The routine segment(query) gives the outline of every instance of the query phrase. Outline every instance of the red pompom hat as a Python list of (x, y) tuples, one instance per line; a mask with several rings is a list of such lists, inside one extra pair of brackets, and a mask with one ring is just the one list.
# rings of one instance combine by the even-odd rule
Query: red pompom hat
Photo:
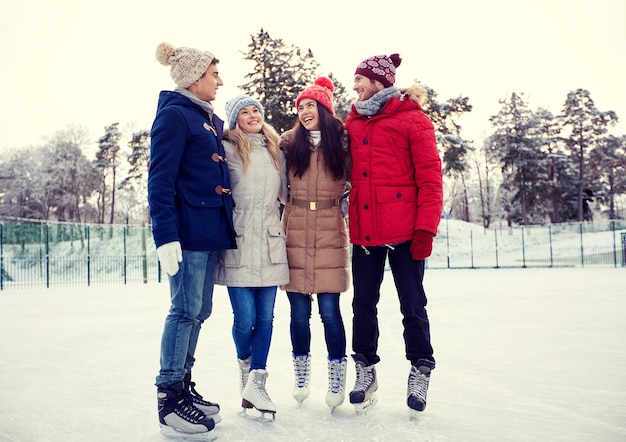
[(380, 81), (386, 88), (393, 86), (395, 82), (395, 77), (396, 67), (400, 66), (402, 60), (398, 53), (396, 53), (389, 56), (381, 55), (377, 55), (370, 57), (359, 64), (356, 69), (355, 75), (359, 74), (371, 79)]
[(333, 98), (334, 84), (328, 77), (318, 77), (312, 85), (299, 94), (296, 100), (296, 108), (298, 107), (301, 100), (305, 98), (311, 99), (322, 105), (334, 115), (335, 114), (333, 102)]

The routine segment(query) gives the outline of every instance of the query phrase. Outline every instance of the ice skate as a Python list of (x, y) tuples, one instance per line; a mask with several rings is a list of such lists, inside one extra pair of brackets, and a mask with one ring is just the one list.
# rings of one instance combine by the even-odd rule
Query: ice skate
[(159, 387), (157, 391), (159, 421), (161, 428), (161, 433), (167, 437), (178, 438), (184, 438), (196, 440), (214, 440), (216, 439), (211, 431), (215, 427), (215, 422), (211, 417), (207, 417), (204, 413), (193, 405), (188, 398), (183, 381), (181, 381), (167, 388)]
[(238, 359), (238, 364), (240, 372), (240, 394), (243, 395), (243, 392), (248, 380), (250, 369), (251, 356), (245, 359)]
[(364, 413), (377, 403), (375, 393), (378, 387), (377, 382), (375, 366), (373, 364), (368, 366), (365, 358), (361, 355), (355, 355), (356, 380), (355, 385), (349, 396), (350, 398), (350, 402), (354, 405), (356, 413), (360, 414)]
[(344, 402), (346, 377), (347, 361), (345, 356), (341, 359), (328, 359), (328, 368), (329, 384), (326, 396), (326, 403), (330, 408), (332, 413), (336, 407), (340, 406)]
[(424, 410), (426, 406), (426, 400), (430, 377), (431, 369), (427, 366), (421, 365), (419, 366), (412, 366), (409, 374), (407, 386), (407, 405), (408, 405), (411, 417), (416, 417), (418, 413)]
[[(240, 413), (241, 416), (261, 421), (271, 422), (275, 421), (276, 406), (270, 398), (265, 388), (265, 385), (268, 374), (265, 369), (255, 369), (251, 370), (245, 387), (242, 394), (242, 410)], [(259, 415), (249, 413), (250, 409), (254, 409), (260, 413)]]
[(191, 374), (187, 374), (183, 381), (187, 396), (187, 397), (195, 407), (199, 409), (208, 417), (212, 418), (216, 424), (222, 421), (219, 415), (220, 407), (218, 403), (214, 403), (204, 399), (195, 389), (195, 382), (191, 381)]
[(299, 405), (302, 406), (303, 401), (309, 397), (310, 391), (310, 365), (311, 357), (309, 353), (305, 355), (294, 355), (293, 358), (295, 381), (292, 393), (293, 398), (298, 401)]

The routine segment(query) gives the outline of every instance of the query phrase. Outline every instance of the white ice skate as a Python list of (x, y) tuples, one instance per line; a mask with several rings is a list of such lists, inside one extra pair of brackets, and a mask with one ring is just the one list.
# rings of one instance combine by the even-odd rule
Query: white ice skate
[(243, 395), (243, 391), (247, 383), (249, 377), (251, 357), (244, 359), (238, 359), (238, 364), (240, 372), (240, 394)]
[[(239, 414), (244, 417), (265, 422), (275, 422), (276, 407), (270, 398), (265, 388), (265, 385), (268, 374), (265, 369), (255, 369), (250, 371), (247, 383), (242, 394), (242, 410)], [(260, 414), (250, 414), (248, 410), (254, 409)]]
[(328, 390), (326, 396), (326, 403), (330, 408), (331, 415), (335, 408), (339, 406), (344, 402), (346, 377), (347, 361), (345, 356), (341, 359), (328, 359), (328, 373), (329, 381)]
[(295, 381), (292, 393), (293, 398), (298, 401), (300, 408), (302, 405), (303, 401), (309, 397), (310, 391), (310, 370), (311, 358), (310, 354), (294, 356), (293, 357)]

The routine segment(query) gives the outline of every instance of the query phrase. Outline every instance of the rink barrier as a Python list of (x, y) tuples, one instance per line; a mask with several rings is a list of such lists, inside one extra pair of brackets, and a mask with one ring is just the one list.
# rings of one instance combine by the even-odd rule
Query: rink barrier
[[(21, 222), (3, 221), (0, 225), (0, 290), (78, 286), (133, 284), (143, 284), (163, 281), (166, 277), (158, 261), (149, 225), (116, 225), (39, 222)], [(427, 261), (427, 267), (433, 269), (529, 268), (534, 267), (626, 267), (626, 221), (589, 222), (540, 226), (528, 226), (485, 229), (477, 225), (462, 223), (452, 223), (443, 218), (433, 245), (433, 253)]]

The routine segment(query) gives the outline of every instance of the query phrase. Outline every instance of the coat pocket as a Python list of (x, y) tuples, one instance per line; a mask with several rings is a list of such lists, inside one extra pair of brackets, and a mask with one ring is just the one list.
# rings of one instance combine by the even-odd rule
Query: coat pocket
[(268, 227), (268, 246), (270, 262), (274, 264), (282, 264), (287, 263), (286, 241), (285, 234), (281, 226), (277, 225)]
[(241, 260), (242, 256), (241, 251), (243, 246), (244, 236), (243, 234), (238, 232), (243, 232), (243, 228), (236, 229), (237, 234), (236, 239), (237, 248), (235, 249), (224, 250), (220, 252), (223, 258), (225, 267), (232, 268), (237, 268), (242, 266)]

